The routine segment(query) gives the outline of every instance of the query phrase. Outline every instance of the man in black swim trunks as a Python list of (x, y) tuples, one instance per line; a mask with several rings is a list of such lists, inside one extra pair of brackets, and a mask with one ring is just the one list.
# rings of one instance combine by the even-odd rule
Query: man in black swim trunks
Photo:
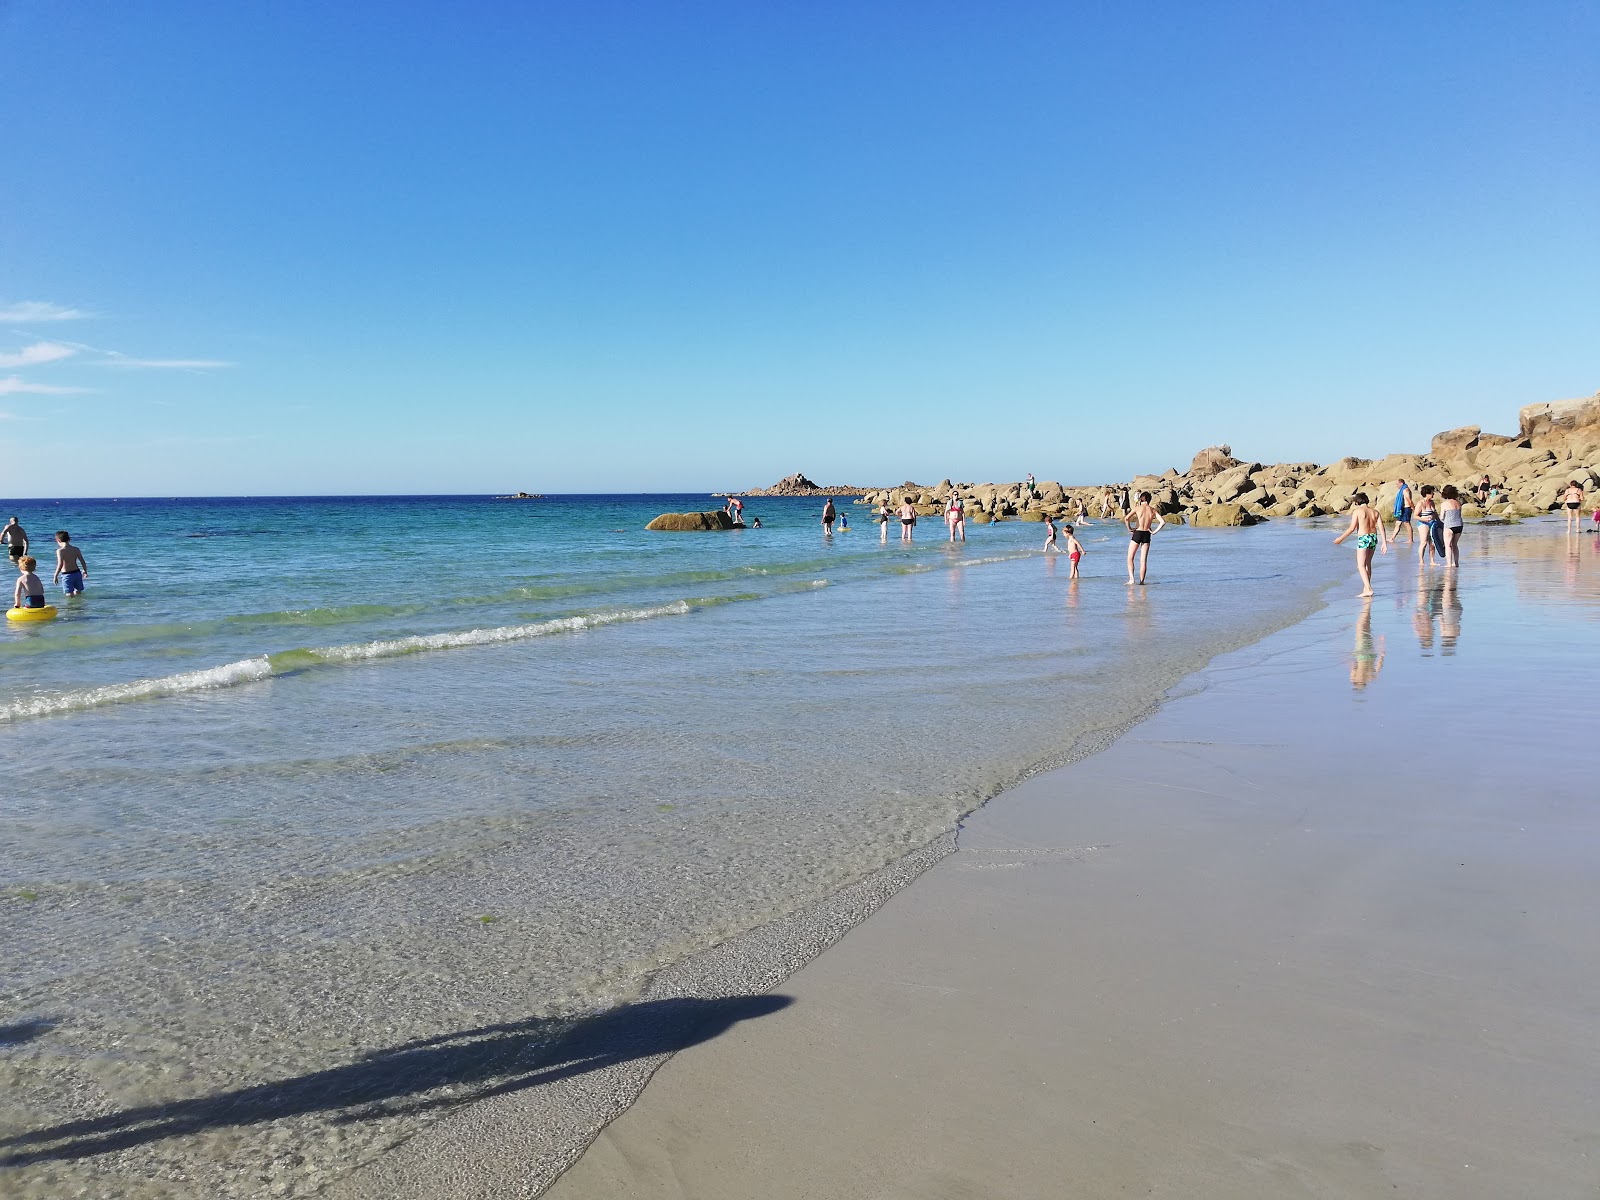
[[(1153, 506), (1151, 493), (1147, 491), (1139, 493), (1137, 504), (1124, 520), (1131, 534), (1127, 557), (1128, 585), (1144, 585), (1152, 536), (1166, 525), (1164, 519)], [(1135, 576), (1135, 561), (1138, 557), (1137, 580)]]

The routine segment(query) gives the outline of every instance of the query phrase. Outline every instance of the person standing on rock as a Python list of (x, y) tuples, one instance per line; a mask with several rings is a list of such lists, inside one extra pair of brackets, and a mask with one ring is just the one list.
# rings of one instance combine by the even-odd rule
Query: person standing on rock
[(833, 525), (838, 516), (832, 497), (827, 497), (822, 514), (821, 521), (826, 535), (831, 536), (833, 532)]
[(743, 524), (743, 501), (737, 497), (729, 497), (724, 509), (736, 524)]
[(1026, 475), (1025, 487), (1030, 499), (1037, 495), (1036, 488), (1035, 476), (1031, 472)]
[(1382, 518), (1378, 511), (1370, 506), (1367, 493), (1357, 492), (1353, 498), (1355, 506), (1352, 510), (1350, 525), (1341, 535), (1334, 540), (1334, 544), (1341, 544), (1353, 534), (1357, 534), (1356, 551), (1356, 565), (1363, 584), (1362, 598), (1374, 595), (1371, 582), (1371, 566), (1375, 549), (1381, 547), (1384, 554), (1388, 552), (1388, 540)]
[(1571, 480), (1562, 495), (1562, 500), (1567, 522), (1567, 532), (1572, 533), (1580, 531), (1581, 525), (1581, 510), (1584, 499), (1584, 490), (1576, 480)]
[(1390, 540), (1398, 543), (1398, 535), (1403, 525), (1408, 535), (1408, 545), (1415, 542), (1415, 529), (1412, 523), (1413, 511), (1413, 499), (1411, 490), (1403, 479), (1396, 479), (1396, 494), (1393, 506), (1393, 514), (1395, 526), (1394, 535)]
[[(1148, 491), (1139, 493), (1137, 506), (1124, 518), (1131, 535), (1127, 556), (1128, 585), (1145, 585), (1150, 548), (1153, 534), (1160, 531), (1165, 525), (1164, 517), (1151, 505), (1152, 496)], [(1135, 562), (1137, 556), (1137, 578), (1135, 578)]]
[(901, 528), (901, 542), (909, 543), (914, 540), (914, 529), (917, 514), (914, 506), (908, 499), (904, 499), (899, 507), (898, 512)]

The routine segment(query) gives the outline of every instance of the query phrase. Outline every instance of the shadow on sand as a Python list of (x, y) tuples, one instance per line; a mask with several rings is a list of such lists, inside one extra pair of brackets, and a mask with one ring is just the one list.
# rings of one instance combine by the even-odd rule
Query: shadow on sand
[[(739, 1021), (767, 1015), (793, 1003), (786, 995), (760, 995), (715, 999), (671, 999), (638, 1003), (575, 1022), (540, 1018), (480, 1028), (383, 1049), (349, 1064), (297, 1077), (169, 1104), (135, 1108), (0, 1139), (0, 1166), (19, 1166), (40, 1161), (83, 1158), (208, 1129), (244, 1125), (310, 1113), (327, 1112), (335, 1123), (445, 1108), (545, 1084), (633, 1060), (673, 1052), (717, 1037)], [(423, 1097), (441, 1087), (451, 1087), (450, 1095)]]

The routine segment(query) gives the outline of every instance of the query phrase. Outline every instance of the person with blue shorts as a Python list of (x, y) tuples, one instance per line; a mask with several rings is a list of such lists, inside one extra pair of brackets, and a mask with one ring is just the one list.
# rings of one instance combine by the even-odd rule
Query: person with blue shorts
[(68, 596), (81, 595), (84, 591), (87, 571), (85, 559), (79, 549), (71, 543), (68, 531), (60, 530), (55, 535), (58, 544), (57, 561), (54, 580), (61, 585)]
[(1397, 479), (1396, 484), (1396, 492), (1393, 508), (1393, 516), (1395, 525), (1394, 536), (1388, 540), (1397, 542), (1400, 529), (1404, 527), (1408, 535), (1408, 545), (1415, 541), (1415, 529), (1413, 525), (1413, 498), (1412, 491), (1403, 479)]

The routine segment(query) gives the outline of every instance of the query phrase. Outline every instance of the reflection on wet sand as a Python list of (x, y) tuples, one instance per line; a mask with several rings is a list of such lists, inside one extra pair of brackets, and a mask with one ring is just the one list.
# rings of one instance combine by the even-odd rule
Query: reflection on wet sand
[(1519, 597), (1524, 600), (1544, 604), (1569, 604), (1575, 601), (1600, 609), (1600, 532), (1590, 531), (1567, 533), (1563, 531), (1553, 536), (1525, 537), (1507, 541), (1505, 548), (1513, 555), (1513, 566)]
[(1435, 653), (1435, 627), (1437, 622), (1439, 638), (1437, 653), (1443, 656), (1454, 655), (1460, 637), (1462, 605), (1458, 593), (1456, 574), (1452, 571), (1441, 577), (1419, 573), (1416, 606), (1413, 617), (1413, 625), (1424, 657)]
[(1357, 620), (1355, 643), (1350, 666), (1350, 677), (1352, 685), (1358, 691), (1363, 689), (1376, 679), (1382, 668), (1384, 659), (1384, 647), (1381, 639), (1375, 639), (1371, 629), (1372, 615), (1372, 598), (1368, 597), (1363, 600), (1361, 611)]

